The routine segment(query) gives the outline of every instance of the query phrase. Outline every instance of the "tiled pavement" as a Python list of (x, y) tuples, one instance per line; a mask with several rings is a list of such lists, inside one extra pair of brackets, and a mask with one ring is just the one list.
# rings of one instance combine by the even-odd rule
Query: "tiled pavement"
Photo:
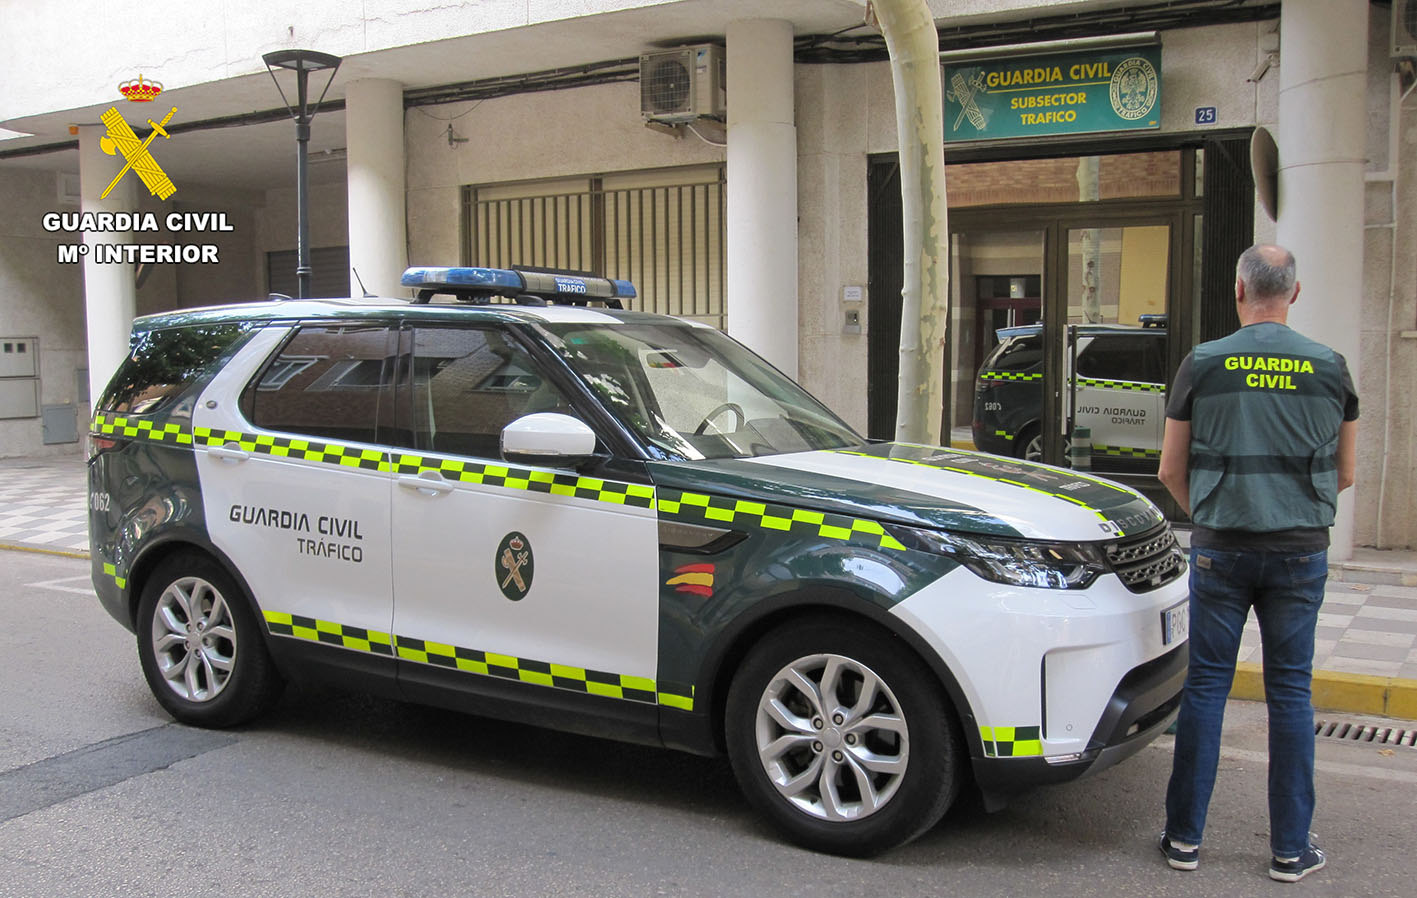
[[(1386, 552), (1360, 549), (1352, 561), (1333, 566), (1317, 631), (1315, 670), (1417, 682), (1417, 552)], [(87, 554), (85, 466), (79, 455), (50, 458), (0, 459), (0, 546)], [(1252, 616), (1242, 641), (1240, 662), (1261, 662), (1259, 630)]]
[(0, 545), (19, 545), (65, 552), (88, 553), (86, 476), (83, 458), (76, 454), (52, 458), (28, 458), (0, 459)]

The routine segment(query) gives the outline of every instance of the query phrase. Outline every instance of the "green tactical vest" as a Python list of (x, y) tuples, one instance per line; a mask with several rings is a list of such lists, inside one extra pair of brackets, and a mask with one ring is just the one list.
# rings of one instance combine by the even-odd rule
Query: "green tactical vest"
[(1212, 529), (1270, 532), (1295, 528), (1319, 528), (1333, 525), (1337, 496), (1336, 446), (1344, 414), (1345, 391), (1339, 358), (1334, 351), (1282, 325), (1268, 322), (1244, 327), (1229, 336), (1197, 346), (1192, 359), (1192, 408), (1189, 487), (1193, 522)]

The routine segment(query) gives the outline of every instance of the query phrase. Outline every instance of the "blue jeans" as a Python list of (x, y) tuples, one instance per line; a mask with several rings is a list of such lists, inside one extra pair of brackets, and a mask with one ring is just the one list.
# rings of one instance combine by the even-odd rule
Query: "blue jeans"
[(1225, 551), (1207, 548), (1191, 549), (1189, 669), (1178, 716), (1173, 769), (1166, 796), (1166, 834), (1174, 841), (1200, 845), (1216, 775), (1224, 710), (1233, 680), (1242, 631), (1250, 608), (1254, 608), (1262, 637), (1264, 686), (1268, 711), (1269, 774), (1268, 789), (1272, 853), (1279, 857), (1297, 857), (1307, 848), (1314, 805), (1314, 739), (1311, 685), (1315, 630), (1327, 575), (1327, 552), (1297, 554), (1271, 551)]

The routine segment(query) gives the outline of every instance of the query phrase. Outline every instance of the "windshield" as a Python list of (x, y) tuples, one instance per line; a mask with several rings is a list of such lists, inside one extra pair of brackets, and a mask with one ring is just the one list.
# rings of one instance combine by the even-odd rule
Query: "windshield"
[(617, 325), (544, 324), (554, 346), (619, 419), (648, 443), (672, 457), (691, 459), (743, 457), (860, 445), (866, 441), (805, 391), (730, 338), (711, 328), (673, 322)]

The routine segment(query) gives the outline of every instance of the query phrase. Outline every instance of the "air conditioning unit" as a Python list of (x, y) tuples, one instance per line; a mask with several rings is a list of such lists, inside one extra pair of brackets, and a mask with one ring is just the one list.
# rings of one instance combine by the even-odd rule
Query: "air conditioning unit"
[(1391, 29), (1390, 34), (1391, 56), (1397, 58), (1417, 58), (1417, 0), (1392, 0), (1391, 9)]
[(642, 115), (645, 120), (669, 123), (690, 122), (702, 117), (722, 118), (726, 109), (725, 67), (723, 47), (705, 44), (660, 51), (640, 56), (640, 90)]

